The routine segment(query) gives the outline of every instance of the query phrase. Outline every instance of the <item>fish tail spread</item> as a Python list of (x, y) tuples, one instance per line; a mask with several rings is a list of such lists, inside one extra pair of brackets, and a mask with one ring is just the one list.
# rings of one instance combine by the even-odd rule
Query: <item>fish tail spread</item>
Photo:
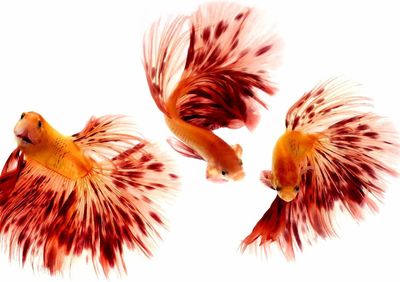
[(178, 185), (178, 178), (167, 156), (162, 153), (157, 146), (132, 133), (133, 128), (124, 117), (107, 116), (99, 118), (92, 118), (83, 131), (72, 136), (74, 142), (93, 163), (93, 169), (85, 176), (76, 180), (70, 179), (42, 166), (27, 157), (18, 162), (14, 153), (12, 164), (19, 169), (7, 165), (7, 171), (3, 171), (1, 178), (13, 169), (18, 170), (18, 178), (0, 203), (0, 233), (11, 258), (17, 258), (24, 264), (29, 261), (41, 268), (47, 269), (51, 274), (63, 272), (73, 261), (75, 257), (84, 256), (87, 261), (92, 261), (96, 272), (100, 270), (107, 276), (111, 268), (121, 272), (126, 272), (123, 255), (125, 249), (135, 249), (147, 256), (151, 256), (154, 248), (160, 238), (160, 232), (166, 224), (161, 207), (174, 193)]
[[(270, 81), (270, 72), (277, 64), (280, 51), (280, 43), (270, 26), (264, 26), (266, 33), (260, 32), (260, 26), (257, 21), (256, 10), (231, 3), (212, 3), (201, 6), (196, 12), (189, 16), (180, 16), (169, 22), (162, 29), (160, 21), (152, 25), (144, 41), (144, 65), (150, 90), (157, 105), (166, 115), (171, 114), (166, 104), (171, 103), (179, 118), (193, 125), (212, 130), (222, 127), (238, 128), (244, 125), (251, 129), (255, 127), (258, 121), (259, 115), (258, 111), (260, 107), (267, 107), (264, 98), (265, 94), (275, 94), (275, 88)], [(257, 93), (256, 89), (260, 89), (263, 93)]]
[[(368, 99), (357, 94), (357, 84), (337, 78), (326, 81), (320, 84), (311, 91), (306, 93), (288, 111), (286, 119), (286, 126), (288, 130), (295, 130), (312, 134), (318, 134), (319, 138), (310, 151), (302, 168), (300, 191), (293, 201), (286, 203), (277, 197), (271, 206), (256, 225), (251, 233), (242, 243), (243, 250), (251, 244), (257, 244), (266, 247), (276, 241), (288, 259), (294, 258), (295, 250), (302, 250), (304, 242), (311, 244), (319, 238), (323, 238), (336, 236), (335, 225), (335, 213), (340, 211), (348, 214), (357, 221), (362, 219), (366, 210), (374, 212), (378, 210), (378, 204), (382, 199), (386, 188), (385, 177), (390, 176), (399, 176), (395, 166), (400, 155), (398, 140), (398, 134), (391, 123), (385, 118), (377, 115), (369, 110), (371, 105)], [(269, 174), (264, 174), (265, 179)]]

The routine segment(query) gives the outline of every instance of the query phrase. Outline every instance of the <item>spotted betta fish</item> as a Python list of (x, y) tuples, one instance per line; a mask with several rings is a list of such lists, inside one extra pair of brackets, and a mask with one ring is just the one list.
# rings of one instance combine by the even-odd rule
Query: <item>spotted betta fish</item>
[(160, 207), (165, 199), (173, 195), (178, 185), (178, 179), (167, 157), (153, 144), (140, 137), (126, 116), (106, 116), (98, 118), (91, 118), (84, 129), (79, 133), (69, 136), (65, 136), (56, 131), (42, 116), (34, 112), (27, 112), (22, 114), (14, 130), (18, 145), (5, 164), (0, 177), (0, 236), (9, 253), (10, 258), (20, 259), (22, 263), (31, 262), (34, 267), (47, 269), (51, 274), (60, 273), (70, 266), (75, 257), (84, 256), (87, 261), (91, 261), (97, 273), (102, 270), (106, 276), (113, 267), (119, 272), (127, 272), (123, 257), (123, 249), (135, 249), (149, 257), (160, 236), (160, 228), (164, 226), (164, 219)]
[(286, 131), (278, 140), (273, 151), (272, 170), (262, 172), (261, 179), (266, 185), (277, 191), (277, 196), (270, 207), (242, 243), (243, 250), (251, 245), (257, 249), (259, 245), (266, 250), (275, 241), (288, 259), (294, 259), (296, 249), (301, 252), (304, 242), (311, 244), (319, 238), (323, 238), (336, 236), (334, 225), (335, 214), (340, 211), (350, 214), (357, 221), (362, 219), (365, 210), (378, 211), (378, 202), (382, 200), (385, 190), (385, 176), (398, 176), (394, 163), (399, 156), (398, 133), (387, 119), (370, 112), (371, 103), (368, 99), (358, 95), (358, 88), (355, 83), (339, 78), (334, 78), (322, 83), (306, 94), (289, 109), (286, 118)]
[(144, 39), (144, 65), (151, 94), (158, 107), (164, 114), (166, 123), (178, 139), (169, 138), (168, 142), (174, 149), (185, 156), (205, 160), (207, 164), (206, 177), (212, 181), (240, 180), (244, 177), (241, 157), (242, 149), (239, 144), (231, 146), (212, 132), (219, 128), (239, 128), (243, 126), (253, 129), (259, 121), (259, 110), (267, 105), (263, 99), (266, 94), (273, 94), (277, 91), (270, 81), (270, 70), (274, 68), (279, 60), (280, 42), (270, 26), (264, 26), (265, 33), (261, 32), (256, 10), (235, 4), (222, 2), (203, 5), (191, 16), (179, 16), (163, 24), (159, 21), (151, 26)]

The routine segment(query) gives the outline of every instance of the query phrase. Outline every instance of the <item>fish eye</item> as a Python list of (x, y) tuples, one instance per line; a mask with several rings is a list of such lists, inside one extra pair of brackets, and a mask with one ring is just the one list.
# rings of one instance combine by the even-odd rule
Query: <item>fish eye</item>
[(25, 113), (22, 113), (20, 117), (20, 119), (23, 119), (25, 115)]
[(225, 176), (229, 173), (225, 170), (222, 170), (221, 173), (224, 177)]
[(240, 158), (239, 163), (241, 167), (243, 164), (243, 162)]
[(297, 184), (294, 188), (295, 192), (297, 192), (297, 194), (300, 190), (299, 186)]
[(280, 187), (276, 187), (276, 191), (278, 192), (281, 191), (282, 188)]
[(38, 124), (38, 128), (41, 128), (42, 127), (42, 123), (39, 119)]

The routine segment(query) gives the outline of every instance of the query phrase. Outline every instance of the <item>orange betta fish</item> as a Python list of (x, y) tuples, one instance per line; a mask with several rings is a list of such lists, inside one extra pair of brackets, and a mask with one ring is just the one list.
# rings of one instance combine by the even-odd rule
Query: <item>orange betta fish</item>
[(144, 41), (144, 65), (151, 94), (158, 107), (164, 114), (167, 125), (180, 141), (173, 138), (168, 141), (176, 151), (186, 156), (205, 160), (207, 164), (207, 179), (214, 181), (237, 180), (244, 178), (241, 156), (243, 151), (240, 145), (230, 145), (213, 133), (213, 130), (224, 127), (231, 128), (239, 128), (245, 125), (252, 130), (259, 120), (259, 107), (267, 107), (261, 94), (257, 93), (257, 89), (271, 95), (276, 92), (269, 80), (269, 72), (276, 64), (280, 49), (279, 39), (270, 31), (260, 34), (260, 27), (257, 23), (256, 10), (231, 3), (212, 3), (201, 6), (192, 16), (180, 16), (166, 23), (163, 28), (159, 22), (152, 25)]
[(124, 248), (135, 249), (147, 256), (151, 256), (153, 247), (160, 236), (159, 229), (164, 226), (164, 219), (159, 207), (164, 199), (172, 194), (176, 190), (178, 178), (173, 169), (169, 160), (161, 153), (157, 147), (135, 134), (133, 126), (125, 116), (107, 116), (91, 119), (80, 133), (69, 136), (65, 136), (56, 131), (42, 116), (34, 112), (28, 112), (22, 114), (14, 130), (18, 145), (7, 161), (0, 176), (0, 235), (8, 250), (10, 258), (18, 257), (24, 265), (29, 260), (34, 265), (45, 268), (52, 274), (59, 272), (71, 264), (73, 258), (84, 254), (87, 260), (91, 260), (96, 271), (101, 267), (106, 277), (112, 268), (125, 272), (123, 253)]
[(384, 177), (388, 175), (397, 176), (394, 164), (399, 156), (398, 134), (392, 125), (385, 119), (369, 111), (369, 99), (357, 95), (356, 84), (337, 78), (322, 83), (306, 94), (289, 109), (286, 118), (286, 131), (278, 140), (273, 151), (272, 170), (262, 172), (261, 179), (266, 185), (276, 190), (278, 195), (270, 207), (242, 243), (243, 251), (250, 245), (267, 247), (275, 241), (289, 260), (295, 257), (295, 248), (302, 250), (304, 242), (312, 243), (319, 237), (331, 237), (336, 235), (333, 223), (335, 213), (340, 210), (348, 213), (357, 221), (361, 220), (365, 209), (377, 211), (377, 201), (381, 200), (385, 191)]

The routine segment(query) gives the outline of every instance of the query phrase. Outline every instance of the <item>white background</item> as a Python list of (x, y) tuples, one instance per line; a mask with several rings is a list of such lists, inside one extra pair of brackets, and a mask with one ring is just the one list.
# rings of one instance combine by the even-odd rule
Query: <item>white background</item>
[[(132, 251), (125, 254), (128, 276), (109, 278), (130, 281), (376, 281), (400, 281), (399, 265), (400, 241), (399, 221), (400, 207), (399, 180), (391, 179), (386, 199), (378, 215), (367, 215), (367, 220), (358, 225), (347, 219), (341, 219), (340, 237), (319, 242), (298, 255), (296, 262), (288, 263), (277, 249), (273, 249), (267, 261), (249, 253), (242, 255), (238, 250), (239, 243), (251, 230), (276, 195), (257, 180), (261, 169), (269, 168), (272, 148), (275, 141), (284, 130), (284, 118), (286, 110), (303, 93), (321, 80), (334, 75), (344, 75), (363, 84), (365, 95), (375, 99), (376, 111), (391, 118), (399, 128), (400, 117), (398, 108), (400, 51), (399, 35), (400, 19), (396, 1), (240, 1), (267, 10), (275, 17), (285, 42), (284, 60), (276, 79), (280, 89), (279, 94), (269, 100), (270, 110), (265, 114), (262, 122), (253, 134), (245, 130), (222, 132), (230, 143), (241, 143), (244, 148), (244, 161), (247, 177), (242, 182), (220, 185), (208, 183), (205, 179), (205, 163), (181, 157), (165, 147), (177, 160), (183, 179), (181, 192), (168, 210), (170, 220), (169, 229), (153, 259), (149, 260)], [(22, 111), (34, 110), (42, 114), (55, 128), (68, 135), (81, 130), (91, 115), (122, 114), (133, 115), (142, 133), (152, 139), (164, 143), (165, 137), (170, 135), (161, 115), (150, 96), (141, 62), (143, 33), (158, 16), (192, 12), (201, 1), (159, 1), (145, 0), (139, 5), (132, 1), (0, 1), (0, 164), (4, 162), (15, 146), (12, 130)], [(32, 272), (29, 266), (21, 269), (17, 261), (10, 262), (5, 254), (0, 253), (0, 281), (64, 281), (97, 280), (92, 269), (79, 262), (70, 275), (53, 278), (44, 273)]]

